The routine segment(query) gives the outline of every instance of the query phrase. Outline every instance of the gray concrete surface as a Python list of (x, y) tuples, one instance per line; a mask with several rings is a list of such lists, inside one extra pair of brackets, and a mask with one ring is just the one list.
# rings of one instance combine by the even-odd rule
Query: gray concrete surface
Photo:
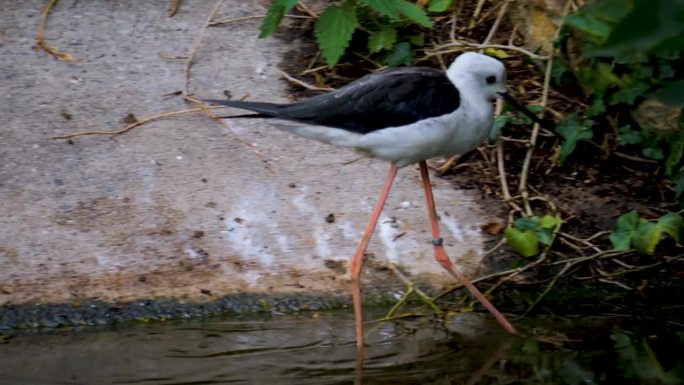
[[(184, 88), (184, 61), (161, 58), (188, 55), (214, 2), (185, 2), (175, 18), (166, 17), (167, 1), (91, 1), (61, 0), (49, 16), (46, 41), (80, 60), (77, 64), (65, 63), (32, 48), (44, 1), (4, 2), (0, 18), (0, 125), (0, 303), (58, 302), (88, 299), (117, 300), (164, 297), (200, 300), (239, 292), (341, 294), (349, 290), (346, 266), (385, 177), (388, 165), (368, 158), (344, 165), (358, 156), (354, 152), (307, 141), (276, 130), (263, 121), (239, 121), (223, 126), (198, 113), (156, 121), (117, 137), (100, 136), (77, 138), (72, 142), (50, 140), (52, 136), (86, 130), (111, 130), (120, 128), (129, 113), (138, 118), (187, 108), (181, 97), (164, 95)], [(191, 71), (190, 92), (203, 97), (221, 97), (223, 90), (255, 100), (285, 101), (285, 83), (274, 69), (296, 42), (257, 38), (259, 19), (208, 29)], [(432, 259), (427, 218), (416, 168), (403, 168), (369, 250), (374, 255), (365, 271), (366, 287), (399, 283), (376, 273), (392, 261), (411, 275), (444, 285), (453, 281)], [(472, 192), (457, 191), (446, 180), (435, 179), (436, 197), (448, 252), (471, 275), (480, 267), (483, 237), (478, 227), (490, 221)], [(264, 14), (264, 7), (257, 1), (226, 0), (216, 19)]]

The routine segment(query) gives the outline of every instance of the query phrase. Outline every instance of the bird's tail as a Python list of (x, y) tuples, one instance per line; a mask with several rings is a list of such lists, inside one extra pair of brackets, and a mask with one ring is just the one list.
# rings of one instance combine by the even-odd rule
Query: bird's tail
[(284, 105), (261, 102), (253, 102), (229, 100), (218, 100), (210, 99), (203, 101), (225, 106), (253, 111), (256, 114), (245, 114), (222, 117), (223, 118), (277, 118), (282, 119), (274, 127), (294, 134), (303, 137), (334, 145), (348, 147), (357, 147), (361, 134), (342, 129), (315, 125), (311, 125), (300, 122), (290, 116), (287, 112), (282, 110), (293, 105)]
[(230, 116), (232, 118), (261, 118), (276, 117), (280, 115), (278, 110), (281, 105), (272, 103), (240, 101), (234, 100), (226, 100), (208, 99), (203, 101), (205, 102), (241, 109), (257, 112), (257, 114), (249, 114)]

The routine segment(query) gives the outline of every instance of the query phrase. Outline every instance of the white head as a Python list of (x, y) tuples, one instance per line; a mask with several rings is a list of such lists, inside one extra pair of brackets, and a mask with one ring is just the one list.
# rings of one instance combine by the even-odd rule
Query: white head
[(501, 97), (500, 93), (506, 93), (506, 74), (504, 65), (498, 60), (489, 56), (472, 52), (467, 52), (458, 56), (450, 66), (447, 71), (447, 75), (451, 82), (461, 91), (461, 97), (484, 97), (488, 102)]

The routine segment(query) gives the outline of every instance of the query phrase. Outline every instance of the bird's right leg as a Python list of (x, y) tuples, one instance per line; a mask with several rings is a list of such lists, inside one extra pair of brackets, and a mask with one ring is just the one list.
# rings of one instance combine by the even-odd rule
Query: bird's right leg
[(388, 196), (398, 171), (398, 167), (392, 164), (379, 198), (375, 206), (368, 223), (363, 233), (354, 255), (351, 259), (349, 267), (352, 281), (352, 291), (355, 319), (356, 341), (358, 349), (362, 347), (364, 338), (363, 333), (363, 326), (362, 307), (360, 287), (360, 277), (364, 255), (371, 237), (376, 227), (378, 220)]
[(451, 274), (485, 307), (495, 318), (506, 331), (512, 334), (516, 334), (517, 332), (504, 315), (500, 313), (488, 299), (472, 284), (468, 278), (459, 271), (448, 257), (444, 249), (443, 242), (440, 233), (432, 189), (429, 178), (429, 174), (426, 161), (419, 162), (421, 176), (426, 200), (433, 238), (433, 249), (435, 258), (440, 265)]

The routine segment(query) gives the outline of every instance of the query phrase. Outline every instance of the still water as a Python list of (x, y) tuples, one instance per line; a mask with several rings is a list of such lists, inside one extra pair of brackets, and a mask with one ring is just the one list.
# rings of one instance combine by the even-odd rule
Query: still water
[(59, 332), (13, 336), (0, 345), (0, 384), (374, 384), (679, 384), (684, 377), (684, 329), (664, 327), (653, 333), (629, 327), (630, 321), (620, 317), (584, 319), (535, 319), (515, 323), (526, 335), (509, 337), (489, 318), (473, 314), (459, 314), (442, 321), (429, 316), (366, 324), (367, 346), (362, 367), (356, 360), (353, 320), (350, 312), (323, 312), (291, 316), (276, 315), (265, 318), (222, 318), (120, 326), (106, 329), (64, 330)]

